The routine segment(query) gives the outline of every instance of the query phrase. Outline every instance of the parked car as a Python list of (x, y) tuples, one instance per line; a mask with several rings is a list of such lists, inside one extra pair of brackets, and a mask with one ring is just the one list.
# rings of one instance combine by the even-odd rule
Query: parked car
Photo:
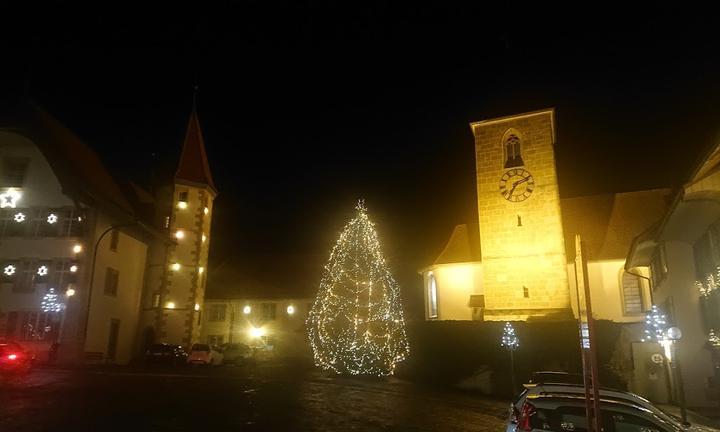
[[(583, 432), (587, 431), (585, 407), (585, 388), (580, 384), (550, 383), (545, 380), (527, 384), (526, 388), (515, 401), (511, 404), (506, 428), (506, 432), (552, 431), (565, 432)], [(688, 431), (710, 431), (715, 430), (704, 426), (685, 424), (678, 418), (665, 412), (645, 399), (632, 393), (618, 390), (603, 388), (599, 390), (602, 427), (604, 432), (665, 432)], [(560, 376), (547, 377), (554, 381), (563, 380)], [(577, 378), (568, 376), (566, 380), (571, 381)]]
[(145, 351), (145, 362), (149, 365), (153, 364), (158, 365), (169, 365), (176, 366), (185, 364), (187, 360), (188, 356), (187, 352), (179, 345), (162, 343), (160, 344), (153, 344)]
[(223, 346), (223, 363), (226, 364), (243, 365), (252, 363), (254, 359), (253, 353), (250, 347), (241, 343), (228, 343)]
[(206, 344), (194, 344), (191, 349), (187, 361), (189, 364), (210, 365), (220, 365), (223, 361), (223, 355), (221, 352), (220, 348)]
[(31, 370), (33, 363), (35, 357), (33, 353), (25, 349), (18, 343), (10, 341), (0, 341), (0, 374), (5, 375), (15, 375), (27, 373)]

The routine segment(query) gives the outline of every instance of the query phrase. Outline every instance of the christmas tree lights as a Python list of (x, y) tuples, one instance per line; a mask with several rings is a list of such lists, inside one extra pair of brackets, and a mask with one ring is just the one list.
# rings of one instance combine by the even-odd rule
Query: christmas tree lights
[(661, 342), (667, 340), (666, 333), (666, 326), (667, 324), (666, 317), (656, 305), (653, 305), (650, 311), (646, 315), (645, 321), (646, 325), (644, 332), (643, 342)]
[(508, 322), (506, 322), (501, 340), (501, 346), (509, 350), (514, 350), (518, 348), (519, 344), (519, 340), (512, 325)]
[(317, 366), (342, 374), (383, 376), (392, 374), (397, 364), (407, 357), (409, 350), (400, 298), (399, 288), (387, 267), (374, 226), (368, 216), (362, 200), (357, 207), (357, 215), (345, 227), (331, 253), (323, 274), (317, 296), (307, 320), (310, 341)]
[(58, 301), (58, 296), (55, 292), (54, 288), (49, 288), (48, 292), (45, 294), (41, 303), (41, 310), (44, 312), (60, 312), (64, 305)]

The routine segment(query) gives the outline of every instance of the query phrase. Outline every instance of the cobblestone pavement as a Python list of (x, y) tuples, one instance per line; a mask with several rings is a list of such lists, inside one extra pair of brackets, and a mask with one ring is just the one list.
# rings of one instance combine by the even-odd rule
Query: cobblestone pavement
[(507, 403), (463, 393), (426, 387), (393, 378), (375, 379), (332, 377), (316, 371), (276, 364), (251, 370), (229, 367), (206, 369), (187, 368), (146, 370), (123, 368), (102, 368), (85, 370), (38, 369), (21, 382), (0, 382), (0, 431), (192, 431), (208, 430), (259, 431), (491, 431), (502, 430)]

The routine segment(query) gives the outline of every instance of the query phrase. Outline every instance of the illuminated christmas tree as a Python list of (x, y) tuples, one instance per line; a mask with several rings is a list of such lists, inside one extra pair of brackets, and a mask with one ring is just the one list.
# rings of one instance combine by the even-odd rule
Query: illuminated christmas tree
[(398, 286), (391, 274), (383, 257), (374, 225), (369, 219), (362, 200), (357, 207), (357, 215), (345, 227), (331, 253), (322, 277), (317, 297), (308, 317), (309, 337), (317, 366), (342, 374), (385, 376), (392, 374), (397, 364), (406, 358), (409, 351)]
[(657, 305), (652, 305), (651, 310), (646, 315), (645, 320), (646, 326), (644, 332), (644, 336), (641, 340), (644, 342), (661, 342), (667, 340), (666, 333), (667, 329), (666, 328), (667, 324), (666, 317)]

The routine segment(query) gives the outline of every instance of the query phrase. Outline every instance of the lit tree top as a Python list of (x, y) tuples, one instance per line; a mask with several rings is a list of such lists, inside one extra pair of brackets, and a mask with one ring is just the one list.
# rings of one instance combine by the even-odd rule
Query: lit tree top
[(364, 202), (360, 201), (357, 206), (357, 214), (345, 227), (331, 253), (323, 274), (316, 299), (308, 317), (309, 337), (313, 351), (316, 365), (333, 372), (382, 376), (392, 374), (398, 362), (405, 359), (409, 351), (398, 286), (387, 267), (374, 226), (368, 217)]
[(501, 341), (501, 346), (509, 350), (516, 350), (519, 346), (519, 340), (515, 332), (514, 328), (510, 322), (506, 322), (504, 327), (503, 334)]

